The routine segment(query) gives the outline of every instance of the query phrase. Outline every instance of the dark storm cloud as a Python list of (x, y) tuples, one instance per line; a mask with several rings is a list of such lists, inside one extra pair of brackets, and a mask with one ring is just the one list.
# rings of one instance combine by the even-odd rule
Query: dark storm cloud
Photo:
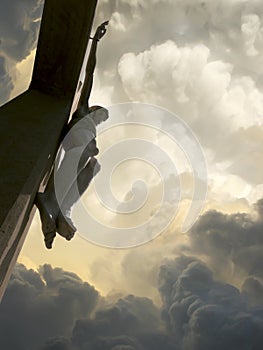
[[(12, 350), (34, 349), (49, 350), (127, 350), (158, 350), (163, 346), (168, 350), (175, 349), (171, 339), (166, 333), (159, 309), (149, 299), (136, 297), (131, 295), (124, 297), (113, 303), (107, 299), (98, 303), (98, 294), (93, 287), (83, 281), (76, 275), (58, 268), (53, 269), (48, 265), (41, 266), (39, 273), (32, 270), (28, 270), (22, 265), (17, 265), (15, 269), (0, 307), (0, 347)], [(96, 312), (92, 315), (92, 311), (97, 304)]]
[(182, 256), (173, 260), (164, 261), (159, 273), (159, 290), (163, 303), (162, 310), (158, 309), (149, 299), (130, 295), (113, 302), (107, 298), (98, 300), (98, 293), (88, 284), (81, 281), (77, 275), (46, 265), (40, 269), (40, 273), (27, 269), (22, 265), (17, 265), (0, 308), (0, 346), (7, 349), (69, 350), (196, 350), (225, 349), (260, 350), (263, 339), (263, 307), (258, 305), (262, 300), (262, 285), (257, 278), (247, 278), (242, 288), (242, 293), (233, 286), (216, 280), (212, 271), (202, 262), (194, 257)]
[(48, 265), (43, 266), (40, 274), (32, 270), (28, 270), (22, 265), (18, 265), (15, 269), (0, 307), (0, 348), (7, 349), (34, 349), (42, 344), (49, 338), (59, 336), (64, 336), (70, 334), (76, 320), (88, 316), (95, 306), (98, 300), (98, 292), (91, 286), (87, 283), (82, 282), (75, 274), (69, 273), (57, 268), (53, 269)]
[[(163, 306), (159, 309), (150, 299), (130, 295), (121, 297), (117, 301), (111, 297), (102, 298), (94, 288), (79, 278), (76, 274), (46, 265), (42, 266), (38, 272), (26, 269), (23, 265), (17, 265), (9, 284), (0, 308), (0, 348), (26, 350), (198, 350), (260, 350), (263, 342), (263, 303), (262, 260), (262, 214), (263, 200), (259, 200), (255, 206), (258, 216), (250, 216), (246, 214), (234, 214), (228, 215), (218, 212), (208, 212), (202, 216), (189, 234), (190, 242), (188, 253), (196, 256), (180, 256), (174, 259), (164, 260), (159, 270), (158, 287)], [(226, 265), (230, 260), (235, 270), (241, 270), (240, 289), (220, 278), (217, 270), (226, 270)]]
[(263, 307), (260, 309), (254, 309), (247, 304), (238, 289), (228, 284), (221, 283), (214, 280), (212, 271), (207, 268), (204, 264), (195, 258), (185, 257), (181, 257), (162, 266), (160, 272), (160, 292), (164, 302), (164, 312), (171, 335), (178, 344), (180, 349), (187, 350), (196, 349), (194, 350), (223, 349), (228, 350), (235, 349), (246, 350), (250, 349), (257, 350), (261, 349), (263, 340)]
[(255, 204), (259, 215), (253, 219), (249, 214), (239, 213), (229, 215), (214, 211), (208, 212), (201, 217), (191, 231), (190, 236), (194, 253), (206, 255), (214, 268), (225, 269), (227, 264), (231, 263), (234, 270), (231, 272), (235, 274), (235, 270), (241, 270), (250, 276), (263, 278), (263, 273), (262, 269), (263, 263), (263, 226), (262, 205), (263, 201), (262, 199)]
[(162, 322), (160, 318), (160, 312), (149, 299), (136, 297), (131, 295), (119, 300), (115, 304), (97, 311), (94, 318), (87, 320), (77, 321), (73, 333), (73, 343), (77, 349), (93, 350), (94, 349), (106, 350), (110, 349), (115, 350), (120, 349), (153, 350), (163, 348), (168, 349), (175, 349), (169, 337), (162, 330)]

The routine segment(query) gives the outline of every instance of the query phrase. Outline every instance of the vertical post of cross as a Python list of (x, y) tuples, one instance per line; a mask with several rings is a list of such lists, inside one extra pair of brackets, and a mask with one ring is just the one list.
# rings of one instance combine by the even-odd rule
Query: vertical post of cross
[(61, 132), (68, 119), (78, 82), (88, 42), (98, 0), (46, 0), (44, 7), (32, 80), (28, 90), (16, 98), (0, 108), (0, 158), (1, 164), (0, 189), (0, 299), (3, 294), (13, 267), (23, 243), (32, 219), (34, 199), (43, 178), (52, 165), (58, 147)]

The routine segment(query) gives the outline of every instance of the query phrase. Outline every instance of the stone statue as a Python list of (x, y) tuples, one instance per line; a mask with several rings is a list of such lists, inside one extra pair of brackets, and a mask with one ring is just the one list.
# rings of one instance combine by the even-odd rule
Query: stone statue
[[(60, 165), (56, 173), (56, 191), (54, 182), (54, 167), (51, 174), (44, 193), (38, 193), (35, 200), (35, 203), (39, 210), (46, 248), (51, 249), (56, 232), (68, 240), (72, 239), (76, 231), (76, 229), (70, 217), (71, 208), (85, 191), (93, 178), (100, 171), (100, 166), (95, 156), (100, 152), (96, 146), (96, 126), (102, 122), (108, 119), (108, 111), (104, 108), (100, 106), (95, 106), (89, 107), (89, 98), (93, 83), (93, 76), (96, 63), (96, 54), (98, 41), (104, 36), (108, 22), (107, 20), (98, 27), (93, 38), (86, 68), (86, 74), (79, 101), (76, 111), (73, 114), (71, 121), (66, 126), (61, 137), (67, 136), (62, 142), (62, 147), (65, 153)], [(72, 168), (72, 159), (81, 155), (77, 170)], [(62, 203), (58, 204), (56, 192), (59, 191), (63, 194)], [(78, 187), (79, 195), (75, 192), (76, 183)]]

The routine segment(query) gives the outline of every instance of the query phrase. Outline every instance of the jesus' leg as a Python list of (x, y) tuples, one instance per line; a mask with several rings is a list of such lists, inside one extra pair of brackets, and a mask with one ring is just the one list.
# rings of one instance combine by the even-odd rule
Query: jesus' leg
[(100, 170), (100, 166), (96, 158), (91, 157), (87, 164), (79, 173), (77, 179), (77, 183), (74, 183), (69, 190), (64, 198), (63, 202), (61, 206), (61, 209), (57, 217), (56, 224), (57, 229), (56, 229), (59, 234), (69, 240), (75, 235), (76, 229), (71, 220), (70, 216), (70, 212), (72, 207), (79, 199), (88, 187), (91, 181)]
[(38, 193), (35, 200), (35, 203), (39, 211), (40, 215), (45, 244), (48, 249), (52, 249), (52, 243), (56, 235), (56, 227), (55, 218), (57, 214), (58, 208), (54, 190), (54, 170), (52, 170), (46, 189), (44, 193)]
[[(93, 139), (84, 150), (81, 148), (73, 148), (68, 150), (65, 154), (60, 165), (55, 174), (53, 169), (44, 193), (38, 193), (35, 202), (39, 210), (42, 224), (42, 229), (45, 239), (45, 244), (48, 249), (52, 248), (53, 241), (56, 235), (56, 231), (68, 240), (72, 238), (76, 230), (69, 216), (67, 217), (68, 221), (67, 222), (60, 211), (60, 206), (64, 205), (65, 211), (62, 213), (69, 212), (72, 205), (78, 200), (74, 191), (76, 180), (80, 187), (79, 191), (81, 194), (85, 191), (93, 177), (93, 171), (97, 161), (92, 159), (92, 156), (97, 154), (96, 142)], [(92, 160), (90, 164), (86, 166), (88, 159)], [(80, 159), (79, 164), (76, 163), (75, 159)], [(56, 220), (58, 224), (59, 228), (56, 227)], [(60, 219), (56, 219), (59, 215)]]

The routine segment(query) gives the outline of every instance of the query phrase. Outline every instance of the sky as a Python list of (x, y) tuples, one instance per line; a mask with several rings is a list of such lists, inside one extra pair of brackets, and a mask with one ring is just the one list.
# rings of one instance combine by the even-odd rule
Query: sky
[[(170, 350), (229, 349), (254, 350), (261, 349), (263, 340), (263, 235), (263, 169), (261, 160), (263, 155), (263, 91), (262, 86), (263, 4), (257, 0), (99, 0), (93, 30), (104, 20), (110, 20), (106, 36), (100, 41), (91, 103), (105, 106), (110, 112), (109, 121), (101, 128), (97, 139), (100, 150), (99, 158), (102, 168), (83, 200), (85, 213), (78, 208), (72, 213), (82, 233), (69, 242), (57, 237), (51, 251), (45, 250), (38, 213), (34, 219), (0, 307), (0, 348), (12, 349), (71, 350), (93, 349), (108, 350)], [(43, 4), (42, 0), (0, 0), (0, 103), (3, 104), (28, 88), (31, 76)], [(100, 234), (106, 226), (105, 236), (122, 228), (128, 231), (147, 223), (139, 237), (146, 244), (131, 248), (139, 242), (129, 241), (124, 249), (117, 249), (118, 242), (113, 240), (101, 247)], [(184, 233), (183, 228), (192, 203), (196, 204), (196, 215), (191, 214), (193, 226)], [(141, 206), (130, 215), (121, 214), (126, 202)], [(89, 220), (86, 212), (91, 212), (100, 229)], [(87, 231), (82, 232), (82, 219), (86, 223)], [(112, 208), (102, 206), (100, 199)], [(115, 127), (120, 119), (123, 125)]]

